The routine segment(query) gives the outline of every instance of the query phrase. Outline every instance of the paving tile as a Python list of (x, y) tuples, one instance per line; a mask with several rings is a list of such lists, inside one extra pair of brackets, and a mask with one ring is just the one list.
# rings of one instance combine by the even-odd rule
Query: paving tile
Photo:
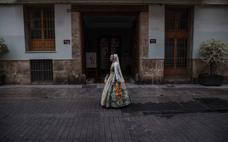
[(22, 141), (34, 142), (39, 141), (46, 142), (44, 141), (89, 142), (224, 142), (228, 141), (228, 113), (227, 106), (228, 95), (226, 94), (228, 89), (224, 87), (220, 88), (201, 88), (184, 86), (180, 87), (169, 87), (165, 86), (159, 87), (142, 86), (138, 88), (134, 86), (128, 89), (130, 95), (133, 103), (131, 106), (121, 109), (102, 109), (99, 104), (102, 88), (92, 85), (83, 87), (71, 86), (63, 86), (59, 88), (55, 86), (37, 86), (33, 87), (29, 86), (22, 87), (18, 86), (14, 87), (0, 87), (0, 141), (13, 141), (17, 142)]

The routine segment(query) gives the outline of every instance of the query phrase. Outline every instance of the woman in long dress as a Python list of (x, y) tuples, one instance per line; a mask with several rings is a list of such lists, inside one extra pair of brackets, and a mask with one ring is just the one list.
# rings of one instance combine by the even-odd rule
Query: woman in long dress
[(105, 79), (105, 85), (102, 94), (101, 101), (101, 105), (102, 107), (111, 108), (118, 108), (126, 106), (130, 104), (131, 103), (130, 100), (123, 76), (122, 75), (122, 74), (119, 62), (118, 55), (116, 54), (112, 55), (111, 55), (110, 59), (112, 62), (112, 64), (110, 68), (110, 73), (107, 79)]

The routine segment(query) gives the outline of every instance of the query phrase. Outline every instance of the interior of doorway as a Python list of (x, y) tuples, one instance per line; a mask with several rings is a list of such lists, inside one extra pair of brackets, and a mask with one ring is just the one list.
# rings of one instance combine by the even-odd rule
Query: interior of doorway
[(122, 71), (126, 82), (134, 82), (134, 77), (137, 70), (137, 52), (138, 54), (137, 47), (137, 15), (126, 15), (120, 14), (116, 15), (102, 14), (87, 14), (83, 14), (83, 25), (84, 47), (84, 61), (85, 65), (84, 68), (88, 83), (99, 82), (103, 82), (105, 77), (110, 71), (110, 67), (111, 63), (109, 58), (111, 54), (116, 53), (118, 54)]

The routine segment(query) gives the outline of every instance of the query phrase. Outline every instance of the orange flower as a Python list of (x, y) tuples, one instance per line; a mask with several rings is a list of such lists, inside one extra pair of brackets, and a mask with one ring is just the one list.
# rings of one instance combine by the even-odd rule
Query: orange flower
[(122, 95), (122, 91), (121, 84), (117, 83), (115, 85), (115, 92), (116, 96), (120, 96), (119, 97)]

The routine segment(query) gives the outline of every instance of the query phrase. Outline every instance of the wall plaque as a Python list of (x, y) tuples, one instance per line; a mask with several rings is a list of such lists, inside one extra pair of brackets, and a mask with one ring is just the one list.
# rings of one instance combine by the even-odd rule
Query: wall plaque
[(65, 40), (62, 42), (66, 45), (67, 43), (69, 45), (70, 44), (70, 40)]
[(156, 44), (156, 39), (150, 39), (150, 44)]

